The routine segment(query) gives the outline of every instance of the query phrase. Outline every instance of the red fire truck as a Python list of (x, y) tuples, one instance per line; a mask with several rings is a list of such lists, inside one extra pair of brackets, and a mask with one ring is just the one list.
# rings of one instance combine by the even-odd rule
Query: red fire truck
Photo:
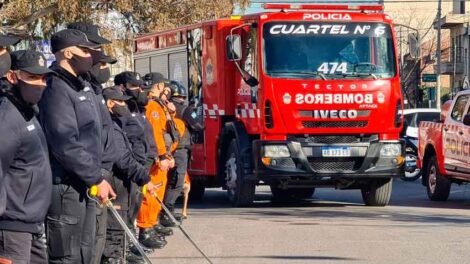
[(203, 196), (205, 186), (226, 188), (229, 199), (234, 206), (245, 206), (253, 203), (256, 185), (269, 185), (275, 199), (301, 199), (311, 197), (316, 187), (333, 187), (339, 189), (361, 189), (365, 205), (384, 206), (388, 204), (392, 188), (392, 178), (404, 174), (403, 146), (399, 139), (399, 133), (402, 127), (402, 119), (398, 113), (403, 107), (397, 63), (395, 37), (391, 18), (383, 13), (382, 6), (264, 4), (266, 12), (216, 20), (142, 36), (136, 39), (135, 70), (140, 73), (160, 72), (188, 87), (189, 102), (200, 109), (193, 114), (203, 122), (204, 130), (192, 134), (192, 153), (189, 170), (192, 181), (192, 196)]

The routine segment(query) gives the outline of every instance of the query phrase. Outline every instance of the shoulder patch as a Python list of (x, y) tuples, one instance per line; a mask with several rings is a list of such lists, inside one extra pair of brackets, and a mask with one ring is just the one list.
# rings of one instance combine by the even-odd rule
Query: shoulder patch
[(28, 126), (27, 125), (27, 130), (30, 131), (31, 131), (35, 130), (35, 126), (36, 125), (32, 124)]
[(154, 119), (159, 119), (159, 113), (157, 111), (153, 111), (151, 114)]

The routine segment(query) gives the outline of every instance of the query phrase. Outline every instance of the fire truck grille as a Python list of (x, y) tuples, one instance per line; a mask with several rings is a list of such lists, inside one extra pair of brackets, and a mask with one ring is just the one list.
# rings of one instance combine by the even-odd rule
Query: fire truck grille
[(345, 136), (314, 136), (314, 143), (327, 144), (346, 143), (355, 143), (360, 142), (360, 138), (359, 138), (356, 136), (349, 136), (343, 135)]
[(360, 128), (365, 127), (369, 124), (368, 123), (367, 121), (355, 121), (343, 122), (333, 121), (325, 122), (307, 121), (303, 121), (302, 124), (305, 128)]
[(305, 143), (328, 144), (345, 144), (364, 143), (368, 143), (373, 141), (377, 141), (379, 137), (377, 134), (367, 134), (335, 135), (337, 134), (329, 135), (317, 135), (313, 134), (309, 135), (305, 134), (303, 135), (289, 135), (288, 140), (298, 141), (303, 144)]
[(361, 166), (363, 162), (364, 158), (310, 158), (309, 161), (311, 167), (314, 171), (321, 172), (333, 172), (350, 171), (354, 171), (358, 170)]

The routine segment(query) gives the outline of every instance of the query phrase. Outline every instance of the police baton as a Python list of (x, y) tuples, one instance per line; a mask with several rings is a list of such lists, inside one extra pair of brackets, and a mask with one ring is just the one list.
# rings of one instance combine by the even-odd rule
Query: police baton
[[(111, 200), (105, 200), (104, 204), (112, 213), (112, 214), (124, 230), (126, 234), (137, 249), (147, 264), (152, 264), (151, 260), (149, 259), (144, 250), (133, 233), (129, 228), (125, 222), (115, 208)], [(98, 189), (96, 185), (95, 185), (90, 188), (88, 192), (90, 196), (95, 197), (96, 197), (98, 193)], [(95, 200), (93, 201), (99, 202), (98, 201), (90, 197), (90, 199)], [(144, 187), (144, 194), (146, 190)]]
[[(156, 193), (152, 192), (149, 193), (156, 199), (163, 209), (170, 219), (181, 231), (184, 235), (193, 245), (201, 254), (207, 261), (208, 263), (213, 264), (213, 263), (210, 259), (197, 245), (194, 241), (184, 229), (182, 226), (181, 222), (180, 222), (175, 218), (171, 212), (164, 204), (157, 195)], [(146, 190), (144, 186), (144, 190), (146, 193)]]

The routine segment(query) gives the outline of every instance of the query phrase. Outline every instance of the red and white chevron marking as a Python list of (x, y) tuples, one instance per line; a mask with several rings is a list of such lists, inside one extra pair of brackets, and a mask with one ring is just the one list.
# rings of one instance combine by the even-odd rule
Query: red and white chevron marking
[(236, 112), (237, 114), (235, 115), (239, 118), (260, 118), (260, 109), (258, 109), (256, 104), (254, 103), (242, 103), (237, 106)]
[(208, 104), (203, 104), (204, 111), (204, 115), (209, 118), (214, 119), (218, 117), (216, 116), (221, 116), (225, 115), (225, 110), (219, 108), (217, 104), (207, 105)]

